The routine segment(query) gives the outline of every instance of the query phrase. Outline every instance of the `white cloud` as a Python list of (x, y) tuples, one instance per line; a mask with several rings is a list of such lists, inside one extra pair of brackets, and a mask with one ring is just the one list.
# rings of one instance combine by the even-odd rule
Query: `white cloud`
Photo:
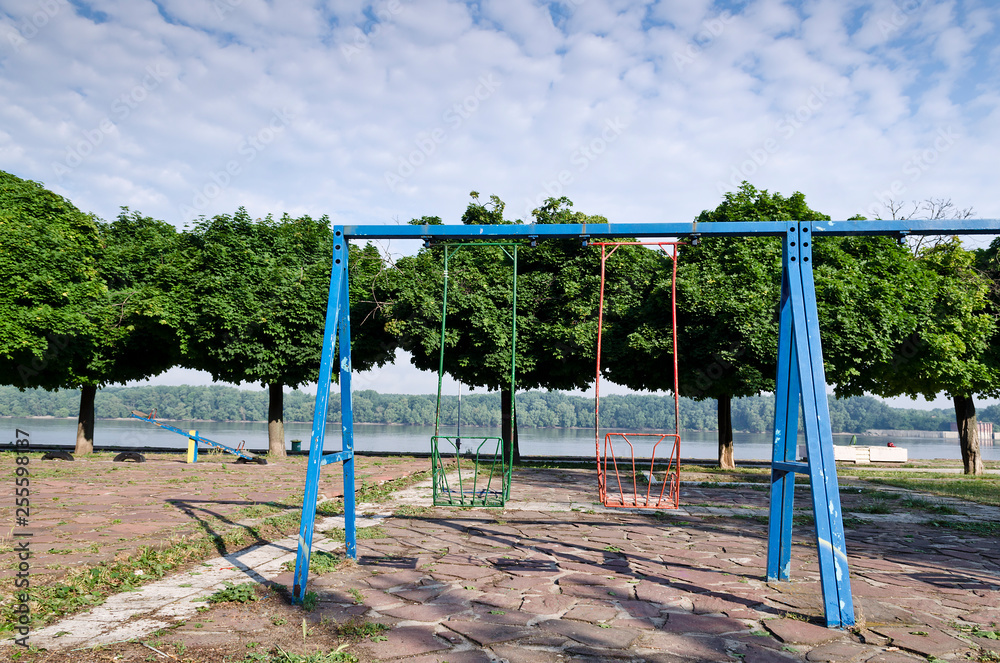
[[(457, 222), (473, 189), (499, 195), (518, 218), (547, 195), (568, 195), (580, 210), (623, 221), (687, 220), (718, 203), (722, 188), (742, 179), (783, 194), (802, 190), (812, 206), (840, 219), (867, 210), (898, 181), (903, 199), (947, 197), (985, 217), (1000, 217), (995, 191), (995, 147), (1000, 144), (998, 10), (994, 3), (805, 0), (732, 3), (611, 0), (515, 1), (377, 0), (373, 3), (241, 0), (165, 0), (157, 5), (149, 0), (93, 0), (86, 11), (63, 0), (0, 0), (0, 168), (44, 183), (107, 219), (123, 205), (180, 225), (186, 209), (211, 215), (245, 205), (253, 216), (284, 212), (326, 214), (343, 223), (392, 223), (427, 214)], [(959, 137), (914, 177), (906, 172), (907, 161), (933, 147), (942, 130)], [(622, 128), (613, 141), (599, 140), (609, 121)], [(404, 180), (390, 188), (386, 172)]]

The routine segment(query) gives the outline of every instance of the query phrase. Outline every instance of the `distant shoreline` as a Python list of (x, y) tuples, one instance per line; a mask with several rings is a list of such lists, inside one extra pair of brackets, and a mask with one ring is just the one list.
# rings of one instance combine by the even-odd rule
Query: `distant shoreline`
[[(224, 420), (202, 419), (174, 419), (158, 418), (157, 421), (173, 422), (211, 423), (224, 424), (267, 424), (267, 420)], [(21, 419), (75, 421), (78, 417), (57, 417), (50, 415), (22, 416), (0, 415), (0, 420), (17, 418)], [(398, 423), (364, 422), (354, 421), (355, 425), (387, 426), (400, 427), (432, 427), (434, 424), (412, 424)], [(589, 426), (555, 427), (533, 427), (523, 427), (524, 430), (594, 430)], [(94, 421), (131, 421), (133, 417), (97, 417)], [(659, 432), (673, 429), (645, 428), (621, 428), (621, 430), (636, 431), (652, 431)], [(717, 433), (716, 429), (687, 429), (681, 428), (682, 432)], [(479, 429), (500, 428), (500, 426), (478, 426), (464, 423), (462, 428)], [(312, 421), (284, 420), (284, 424), (312, 424)], [(862, 435), (864, 433), (834, 432), (832, 436), (841, 436)], [(733, 433), (748, 434), (755, 434), (749, 431), (733, 429)], [(756, 434), (771, 435), (770, 431)], [(326, 423), (340, 423), (335, 420)]]

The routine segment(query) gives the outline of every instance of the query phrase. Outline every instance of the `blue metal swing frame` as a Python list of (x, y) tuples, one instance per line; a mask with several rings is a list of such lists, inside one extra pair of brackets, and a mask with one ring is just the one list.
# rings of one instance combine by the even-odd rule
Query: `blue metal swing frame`
[[(790, 574), (794, 477), (797, 472), (809, 475), (826, 626), (845, 629), (855, 622), (831, 430), (812, 267), (812, 242), (816, 236), (878, 235), (902, 238), (913, 235), (1000, 234), (1000, 220), (968, 220), (880, 221), (662, 223), (470, 226), (334, 226), (333, 262), (296, 561), (293, 597), (298, 603), (305, 597), (322, 465), (337, 462), (343, 463), (346, 554), (357, 559), (356, 532), (353, 412), (351, 394), (351, 345), (348, 275), (348, 240), (409, 239), (427, 242), (496, 239), (537, 241), (550, 238), (579, 239), (585, 246), (590, 239), (773, 236), (782, 237), (784, 242), (772, 466), (767, 571), (767, 580), (789, 580)], [(324, 454), (326, 419), (333, 367), (339, 361), (341, 395), (341, 451)], [(808, 462), (796, 462), (799, 403), (803, 410)], [(339, 358), (334, 355), (339, 338)]]

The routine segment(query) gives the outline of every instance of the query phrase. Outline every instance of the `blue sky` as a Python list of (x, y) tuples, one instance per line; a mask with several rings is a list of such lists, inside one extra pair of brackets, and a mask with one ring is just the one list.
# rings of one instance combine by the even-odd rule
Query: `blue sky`
[[(1000, 139), (1000, 5), (991, 1), (878, 0), (630, 2), (625, 0), (499, 1), (381, 0), (372, 3), (242, 0), (0, 0), (0, 168), (46, 185), (107, 220), (123, 205), (176, 224), (245, 206), (252, 214), (325, 214), (343, 223), (399, 223), (428, 214), (456, 223), (473, 189), (505, 199), (509, 217), (524, 217), (548, 195), (567, 195), (579, 210), (621, 221), (689, 220), (743, 180), (772, 191), (805, 193), (810, 206), (836, 218), (884, 213), (883, 202), (946, 198), (984, 218), (1000, 218), (996, 157)], [(418, 390), (410, 371), (378, 381), (377, 389)], [(391, 244), (390, 253), (413, 250)]]

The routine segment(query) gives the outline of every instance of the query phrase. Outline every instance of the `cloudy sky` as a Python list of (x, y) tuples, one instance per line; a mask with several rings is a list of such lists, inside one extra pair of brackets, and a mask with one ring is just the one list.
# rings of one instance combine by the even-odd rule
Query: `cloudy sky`
[[(687, 221), (744, 180), (771, 191), (805, 193), (810, 206), (839, 219), (882, 212), (884, 202), (946, 198), (984, 218), (1000, 218), (996, 150), (1000, 143), (1000, 4), (990, 0), (841, 0), (724, 2), (597, 0), (529, 1), (378, 0), (374, 2), (261, 0), (0, 0), (0, 168), (46, 185), (107, 220), (123, 205), (175, 224), (245, 206), (252, 213), (327, 214), (336, 223), (399, 223), (428, 214), (456, 223), (473, 189), (503, 198), (510, 218), (524, 218), (546, 196), (567, 195), (579, 210), (624, 222)], [(369, 383), (387, 391), (428, 391), (399, 366)]]

